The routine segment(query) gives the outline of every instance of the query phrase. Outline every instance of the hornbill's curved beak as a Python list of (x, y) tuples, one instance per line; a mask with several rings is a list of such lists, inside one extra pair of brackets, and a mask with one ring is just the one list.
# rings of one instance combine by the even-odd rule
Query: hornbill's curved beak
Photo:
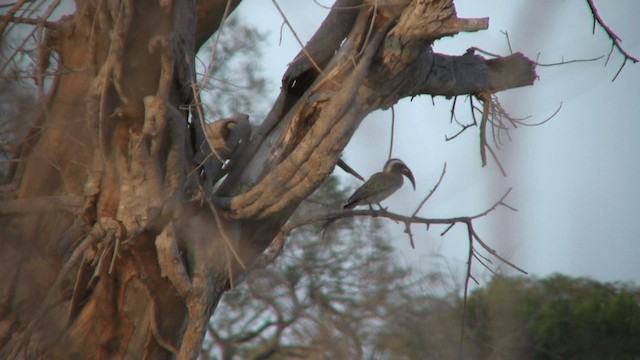
[(402, 172), (403, 175), (407, 177), (412, 184), (414, 191), (416, 189), (415, 180), (413, 175), (411, 171), (406, 165)]

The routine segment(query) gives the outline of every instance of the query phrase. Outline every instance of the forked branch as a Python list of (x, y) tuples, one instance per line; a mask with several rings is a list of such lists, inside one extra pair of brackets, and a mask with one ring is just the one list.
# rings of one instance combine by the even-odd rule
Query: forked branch
[(388, 211), (385, 209), (376, 210), (372, 209), (362, 210), (352, 210), (334, 211), (323, 214), (310, 216), (287, 224), (282, 228), (282, 234), (287, 236), (295, 229), (307, 225), (347, 218), (360, 217), (380, 217), (407, 224), (407, 227), (414, 224), (423, 224), (427, 225), (427, 229), (432, 225), (448, 225), (447, 228), (439, 235), (443, 236), (457, 224), (464, 224), (467, 228), (471, 236), (472, 243), (476, 242), (483, 248), (492, 255), (509, 266), (522, 273), (527, 275), (527, 272), (509, 261), (500, 255), (483, 241), (482, 241), (473, 228), (473, 221), (488, 215), (499, 207), (502, 206), (514, 211), (518, 211), (504, 201), (511, 191), (511, 187), (502, 197), (486, 210), (475, 215), (445, 218), (426, 218), (415, 215), (408, 216)]
[(600, 26), (606, 33), (610, 39), (612, 43), (612, 47), (607, 60), (607, 62), (614, 48), (618, 50), (623, 56), (624, 60), (618, 71), (612, 80), (614, 82), (628, 61), (632, 61), (634, 63), (638, 63), (639, 59), (631, 55), (621, 46), (621, 38), (610, 28), (609, 28), (600, 15), (593, 1), (594, 0), (587, 0), (588, 5), (591, 11), (593, 18), (593, 33), (595, 33), (596, 24)]

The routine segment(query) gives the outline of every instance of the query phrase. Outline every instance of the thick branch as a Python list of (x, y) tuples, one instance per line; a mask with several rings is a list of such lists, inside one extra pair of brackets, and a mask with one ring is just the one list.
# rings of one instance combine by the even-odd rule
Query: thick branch
[[(369, 40), (369, 45), (355, 66), (352, 59), (347, 59), (336, 65), (333, 71), (315, 84), (309, 92), (303, 104), (282, 121), (282, 125), (287, 124), (287, 128), (280, 128), (281, 132), (272, 134), (278, 146), (274, 154), (264, 152), (265, 158), (255, 156), (251, 165), (266, 172), (263, 178), (243, 194), (232, 198), (217, 198), (216, 205), (235, 212), (235, 217), (242, 218), (258, 217), (263, 218), (283, 210), (291, 211), (319, 185), (332, 170), (342, 150), (367, 112), (363, 113), (360, 105), (362, 84), (368, 73), (375, 54), (384, 34), (384, 28)], [(349, 51), (354, 45), (352, 40), (343, 51)], [(262, 150), (273, 150), (267, 147)], [(390, 22), (383, 26), (390, 26)]]
[[(429, 46), (432, 40), (457, 31), (482, 29), (487, 23), (483, 20), (465, 20), (456, 18), (450, 1), (436, 2), (414, 1), (397, 20), (380, 15), (366, 8), (362, 8), (351, 33), (322, 75), (306, 92), (290, 113), (277, 120), (269, 136), (271, 143), (264, 143), (245, 169), (241, 182), (250, 188), (243, 193), (230, 198), (224, 184), (215, 205), (231, 212), (233, 218), (254, 218), (263, 219), (284, 209), (292, 209), (320, 183), (333, 167), (339, 154), (362, 119), (371, 111), (391, 106), (401, 98), (422, 94), (453, 96), (461, 94), (473, 94), (483, 91), (492, 92), (532, 84), (536, 77), (534, 63), (521, 54), (490, 60), (469, 53), (462, 56), (449, 56), (432, 53)], [(418, 37), (410, 19), (423, 27)], [(422, 33), (433, 28), (431, 37)], [(444, 34), (438, 26), (449, 26)]]
[(508, 89), (532, 85), (537, 78), (535, 70), (535, 62), (529, 59), (521, 53), (516, 53), (505, 57), (493, 59), (485, 59), (479, 55), (467, 54), (460, 56), (452, 56), (434, 53), (424, 53), (421, 59), (409, 67), (414, 71), (406, 70), (393, 79), (385, 81), (381, 78), (378, 83), (394, 90), (386, 99), (381, 99), (381, 107), (388, 108), (400, 99), (408, 96), (425, 95), (454, 97), (459, 95), (476, 94), (483, 92), (494, 93)]
[(20, 199), (1, 201), (0, 204), (0, 215), (17, 214), (26, 214), (42, 212), (62, 211), (67, 211), (71, 213), (77, 212), (82, 206), (83, 200), (80, 196), (72, 195), (65, 195), (61, 196), (50, 196), (26, 198)]
[[(285, 73), (282, 80), (283, 86), (288, 91), (294, 90), (299, 92), (307, 89), (303, 86), (308, 86), (312, 83), (303, 81), (303, 84), (299, 84), (299, 76), (308, 71), (315, 73), (309, 80), (312, 81), (333, 56), (346, 36), (352, 29), (353, 24), (358, 14), (357, 8), (353, 8), (362, 4), (362, 0), (338, 0), (333, 6), (331, 11), (321, 25), (319, 29), (299, 53), (290, 64)], [(318, 65), (318, 69), (313, 68)]]
[[(361, 4), (363, 0), (340, 0), (335, 3), (322, 25), (307, 44), (292, 61), (283, 76), (283, 87), (277, 99), (269, 113), (253, 136), (251, 141), (237, 162), (236, 171), (230, 171), (226, 182), (220, 189), (222, 194), (229, 193), (232, 186), (236, 184), (242, 172), (248, 167), (248, 163), (253, 160), (256, 153), (263, 144), (263, 142), (282, 121), (286, 115), (300, 98), (300, 95), (306, 91), (331, 59), (349, 31), (352, 31), (354, 21), (358, 14), (357, 5)], [(315, 65), (323, 68), (316, 70)]]
[(432, 53), (431, 46), (435, 40), (464, 31), (476, 31), (488, 28), (488, 19), (461, 19), (457, 17), (452, 1), (440, 1), (436, 2), (416, 0), (406, 9), (398, 22), (387, 35), (382, 50), (377, 69), (372, 69), (371, 73), (376, 75), (368, 79), (368, 85), (378, 90), (378, 107), (388, 108), (402, 98), (422, 94), (452, 96), (467, 94), (475, 94), (482, 91), (495, 92), (516, 87), (531, 85), (536, 78), (535, 63), (518, 53), (504, 58), (487, 60), (468, 51), (464, 56), (450, 56)]
[(228, 12), (230, 13), (240, 4), (241, 0), (197, 0), (196, 4), (197, 20), (196, 38), (195, 49), (199, 49), (210, 36), (218, 30), (225, 15), (225, 11), (228, 5)]
[(387, 46), (395, 48), (399, 44), (416, 48), (409, 51), (415, 51), (420, 43), (431, 43), (435, 40), (447, 36), (455, 35), (460, 32), (473, 32), (487, 29), (489, 24), (489, 18), (467, 19), (457, 17), (453, 0), (436, 1), (426, 0), (415, 0), (409, 5), (393, 30), (389, 33)]
[(433, 68), (427, 75), (425, 81), (414, 95), (422, 94), (450, 96), (474, 94), (484, 91), (494, 93), (508, 89), (532, 85), (537, 77), (535, 70), (535, 63), (521, 53), (516, 53), (505, 57), (487, 60), (477, 55), (450, 56), (439, 54), (433, 54)]

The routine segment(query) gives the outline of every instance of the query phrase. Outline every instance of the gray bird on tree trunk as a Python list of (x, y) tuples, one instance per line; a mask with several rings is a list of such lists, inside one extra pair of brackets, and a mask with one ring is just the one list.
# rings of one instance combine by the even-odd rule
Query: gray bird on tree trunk
[(382, 209), (379, 202), (385, 199), (399, 189), (403, 184), (403, 176), (406, 176), (411, 182), (415, 191), (415, 181), (412, 173), (405, 163), (398, 159), (393, 158), (387, 161), (382, 171), (374, 174), (359, 188), (353, 194), (348, 200), (343, 209), (350, 209), (360, 205), (368, 205), (372, 209), (371, 205), (375, 203)]

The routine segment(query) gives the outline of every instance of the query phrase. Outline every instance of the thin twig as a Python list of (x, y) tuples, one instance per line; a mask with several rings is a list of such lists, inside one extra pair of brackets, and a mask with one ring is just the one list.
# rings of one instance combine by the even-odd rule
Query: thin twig
[(441, 237), (447, 234), (449, 230), (450, 230), (457, 224), (455, 223), (451, 223), (440, 235)]
[(409, 222), (405, 222), (405, 232), (408, 236), (410, 241), (410, 245), (412, 249), (415, 249), (415, 245), (412, 231), (411, 230), (411, 223)]
[(630, 60), (635, 63), (639, 61), (637, 58), (631, 55), (623, 49), (620, 43), (621, 41), (620, 37), (608, 27), (604, 21), (599, 14), (595, 5), (592, 0), (587, 0), (587, 2), (594, 18), (594, 24), (593, 31), (595, 34), (595, 23), (597, 22), (600, 27), (604, 29), (610, 39), (618, 50), (626, 59)]
[(324, 75), (324, 72), (316, 62), (308, 51), (298, 35), (289, 22), (286, 16), (276, 1), (277, 0), (272, 0), (272, 1), (282, 18), (284, 22), (290, 30), (301, 47), (301, 49), (306, 56), (314, 67), (319, 73)]
[(20, 51), (24, 50), (24, 48), (26, 44), (33, 35), (37, 31), (37, 27), (34, 27), (29, 33), (25, 35), (19, 45), (15, 47), (14, 51), (7, 57), (5, 58), (7, 59), (2, 65), (0, 68), (0, 74), (3, 74), (4, 72), (11, 63), (16, 63), (15, 58)]
[(391, 128), (390, 141), (390, 145), (388, 159), (391, 159), (393, 150), (394, 140), (395, 119), (395, 115), (394, 106), (391, 106)]
[(545, 119), (539, 122), (535, 123), (529, 123), (515, 119), (516, 122), (520, 125), (531, 127), (539, 126), (547, 122), (557, 115), (560, 111), (562, 109), (563, 103), (562, 101), (559, 106), (554, 113)]
[[(27, 0), (19, 0), (11, 6), (5, 17), (0, 25), (0, 35), (2, 35), (10, 33), (16, 25), (16, 23), (10, 21), (18, 11), (22, 10), (22, 17), (31, 18), (36, 11), (44, 4), (44, 0), (39, 2)], [(26, 8), (21, 9), (26, 2), (27, 4)], [(7, 26), (10, 22), (11, 26)]]
[(509, 266), (525, 275), (528, 275), (528, 272), (517, 266), (511, 262), (507, 260), (498, 254), (497, 251), (490, 247), (480, 239), (478, 235), (472, 229), (475, 240), (488, 252)]
[(204, 88), (204, 84), (206, 83), (209, 76), (212, 73), (216, 55), (216, 51), (218, 43), (224, 28), (225, 23), (231, 10), (231, 0), (227, 0), (224, 12), (218, 29), (213, 43), (211, 46), (211, 54), (209, 58), (209, 63), (205, 70), (205, 71), (200, 82), (201, 86), (198, 86), (198, 90)]
[(473, 239), (472, 232), (467, 224), (468, 230), (468, 236), (469, 246), (468, 250), (466, 275), (464, 284), (463, 301), (463, 305), (462, 322), (460, 332), (460, 340), (459, 355), (459, 359), (463, 359), (464, 339), (464, 331), (466, 324), (466, 317), (468, 297), (469, 281), (472, 279), (474, 279), (471, 272), (472, 270), (472, 258), (474, 250), (473, 243)]
[(458, 96), (454, 96), (452, 106), (450, 113), (451, 113), (450, 122), (450, 123), (454, 123), (453, 122), (455, 115), (455, 109), (457, 101)]
[(288, 235), (296, 228), (329, 220), (336, 220), (345, 218), (360, 217), (364, 216), (371, 217), (380, 217), (389, 219), (398, 222), (409, 222), (413, 224), (417, 223), (431, 225), (450, 225), (448, 229), (443, 234), (456, 224), (469, 222), (485, 216), (500, 206), (504, 206), (510, 209), (514, 209), (504, 203), (504, 199), (508, 196), (512, 189), (511, 188), (506, 191), (504, 195), (490, 207), (482, 212), (472, 216), (465, 216), (446, 218), (427, 218), (415, 216), (407, 216), (387, 211), (383, 208), (378, 210), (371, 209), (361, 210), (336, 210), (321, 214), (316, 214), (288, 223), (283, 227), (282, 232)]
[(224, 229), (219, 215), (214, 205), (209, 201), (207, 202), (213, 213), (218, 227), (221, 235), (227, 246), (234, 256), (235, 258), (241, 266), (244, 271), (247, 267), (242, 260), (240, 256), (236, 251), (230, 239), (226, 233)]
[(463, 127), (457, 133), (451, 136), (445, 135), (445, 141), (450, 141), (456, 138), (463, 133), (468, 129), (472, 127), (477, 126), (477, 123), (473, 123), (461, 125)]
[[(341, 10), (356, 10), (365, 7), (370, 6), (367, 4), (356, 5), (348, 6), (343, 6), (337, 7), (333, 6), (329, 6), (321, 4), (318, 0), (313, 0), (315, 4), (322, 8), (330, 10), (336, 9)], [(388, 6), (395, 6), (395, 4), (392, 4)]]
[(4, 15), (0, 15), (0, 20), (8, 22), (23, 24), (32, 25), (39, 25), (52, 30), (59, 30), (60, 27), (58, 23), (50, 21), (46, 21), (41, 18), (37, 18), (17, 17)]
[(508, 32), (506, 31), (502, 31), (500, 32), (504, 34), (502, 35), (505, 35), (509, 49), (510, 54), (513, 54), (513, 50), (511, 44)]
[(110, 274), (112, 274), (115, 263), (116, 257), (119, 257), (119, 253), (120, 237), (120, 231), (117, 231), (117, 232), (114, 238), (114, 245), (112, 257), (108, 272)]
[(612, 46), (616, 48), (624, 57), (623, 62), (618, 71), (612, 80), (615, 81), (618, 76), (621, 72), (624, 67), (629, 60), (635, 63), (639, 62), (638, 58), (634, 57), (627, 52), (620, 44), (621, 40), (619, 36), (609, 28), (599, 14), (593, 0), (587, 0), (588, 5), (591, 11), (592, 15), (594, 19), (593, 29), (593, 33), (595, 33), (596, 22), (605, 31), (612, 42)]
[(584, 59), (562, 60), (561, 62), (553, 63), (545, 63), (535, 62), (536, 66), (547, 67), (549, 67), (563, 65), (574, 63), (585, 62), (591, 62), (596, 61), (601, 59), (605, 56), (601, 54), (601, 56), (593, 58), (588, 59)]
[(483, 167), (487, 165), (486, 150), (488, 146), (486, 139), (486, 126), (488, 121), (490, 106), (491, 108), (491, 98), (489, 94), (483, 92), (475, 96), (483, 102), (482, 116), (480, 124), (480, 148), (482, 164)]
[(484, 256), (478, 252), (474, 252), (474, 256), (473, 256), (481, 265), (493, 275), (495, 276), (499, 276), (500, 275), (497, 270), (492, 268), (493, 267), (489, 266), (494, 264), (495, 263), (488, 258), (488, 257)]
[(503, 57), (497, 54), (489, 52), (477, 47), (470, 47), (472, 48), (468, 48), (466, 52), (468, 54), (472, 54), (476, 52), (476, 51), (496, 58), (498, 58)]
[(430, 191), (428, 194), (422, 201), (413, 213), (412, 217), (416, 216), (422, 207), (429, 199), (432, 195), (436, 191), (443, 179), (446, 172), (446, 163), (444, 163), (443, 169), (442, 171), (439, 179), (435, 185)]
[(489, 151), (493, 158), (499, 168), (500, 171), (504, 177), (507, 177), (507, 174), (497, 156), (493, 150), (489, 145), (486, 145), (486, 147)]
[(373, 9), (370, 21), (368, 30), (360, 50), (357, 54), (356, 56), (358, 57), (363, 54), (365, 48), (373, 31), (373, 30), (378, 13), (378, 0), (374, 0)]

